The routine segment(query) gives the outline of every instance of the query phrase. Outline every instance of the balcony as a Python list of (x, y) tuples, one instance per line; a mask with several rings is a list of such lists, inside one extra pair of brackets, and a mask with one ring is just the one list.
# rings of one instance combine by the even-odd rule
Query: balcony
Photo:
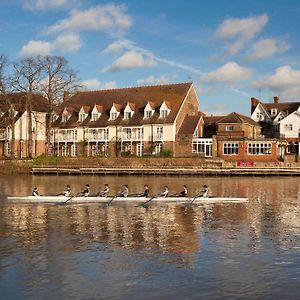
[(153, 139), (153, 141), (163, 141), (163, 134), (162, 133), (160, 134), (154, 134)]
[(218, 131), (217, 134), (217, 139), (221, 140), (224, 139), (244, 139), (246, 136), (244, 131)]
[(97, 134), (86, 134), (86, 141), (91, 142), (107, 142), (109, 141), (109, 137), (108, 134), (104, 134), (100, 133), (99, 134), (95, 133)]
[(123, 133), (121, 137), (122, 141), (126, 142), (143, 141), (143, 134), (139, 134), (131, 133), (133, 134)]

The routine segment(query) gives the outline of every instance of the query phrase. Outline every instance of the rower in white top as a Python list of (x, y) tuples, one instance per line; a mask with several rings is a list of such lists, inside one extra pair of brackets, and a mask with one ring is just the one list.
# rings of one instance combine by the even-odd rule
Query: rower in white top
[(70, 185), (67, 185), (65, 191), (64, 191), (61, 193), (56, 196), (63, 196), (70, 197), (71, 192), (71, 188)]
[(169, 192), (168, 188), (166, 185), (164, 188), (164, 191), (158, 194), (158, 197), (163, 197), (164, 198), (168, 196)]
[(35, 187), (32, 192), (32, 196), (39, 196), (39, 193), (37, 187)]
[(89, 184), (86, 184), (85, 187), (85, 189), (79, 193), (78, 192), (77, 196), (81, 196), (88, 197), (90, 193), (90, 188)]
[(129, 193), (128, 185), (124, 185), (124, 187), (122, 191), (118, 193), (117, 197), (127, 197)]
[(105, 183), (104, 188), (101, 192), (99, 192), (97, 196), (100, 197), (107, 197), (109, 193), (109, 187), (107, 183), (106, 185)]
[(199, 197), (208, 197), (209, 195), (209, 189), (207, 185), (203, 185), (203, 190), (196, 196)]

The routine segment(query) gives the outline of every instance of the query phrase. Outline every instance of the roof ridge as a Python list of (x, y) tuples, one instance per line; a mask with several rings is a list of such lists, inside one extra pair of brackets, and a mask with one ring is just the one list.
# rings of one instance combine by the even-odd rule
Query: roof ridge
[(148, 88), (155, 87), (170, 86), (183, 85), (187, 84), (191, 85), (194, 83), (192, 82), (180, 82), (182, 83), (177, 83), (159, 84), (148, 85), (136, 86), (122, 87), (118, 88), (102, 89), (95, 90), (81, 91), (76, 92), (79, 93), (84, 93), (108, 91), (112, 91), (132, 89), (139, 88)]

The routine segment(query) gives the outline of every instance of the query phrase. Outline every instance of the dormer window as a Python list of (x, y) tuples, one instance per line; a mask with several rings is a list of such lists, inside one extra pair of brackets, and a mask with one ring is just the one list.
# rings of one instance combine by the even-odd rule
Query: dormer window
[(103, 107), (104, 106), (98, 105), (95, 104), (93, 109), (91, 113), (91, 120), (93, 121), (97, 121), (101, 115)]
[(168, 115), (170, 111), (170, 109), (168, 103), (165, 102), (167, 101), (164, 101), (161, 106), (160, 109), (160, 118), (166, 118)]
[(155, 107), (153, 103), (149, 102), (148, 102), (144, 110), (144, 118), (146, 119), (151, 118), (154, 113), (154, 111)]
[(79, 116), (79, 121), (81, 122), (85, 120), (87, 116), (85, 113), (80, 113)]
[(130, 119), (134, 113), (135, 108), (135, 104), (136, 103), (128, 102), (124, 110), (124, 119)]
[(277, 114), (277, 109), (276, 108), (272, 108), (271, 111), (271, 116), (276, 116)]
[(68, 115), (63, 115), (62, 118), (62, 122), (65, 122), (63, 123), (67, 122), (68, 118)]
[(116, 120), (118, 116), (118, 112), (111, 112), (110, 115), (110, 120)]
[(110, 111), (110, 120), (116, 120), (118, 118), (120, 111), (120, 105), (114, 103)]
[(58, 119), (58, 115), (54, 114), (52, 114), (52, 123), (53, 123)]
[(124, 119), (130, 119), (131, 117), (132, 112), (124, 112)]

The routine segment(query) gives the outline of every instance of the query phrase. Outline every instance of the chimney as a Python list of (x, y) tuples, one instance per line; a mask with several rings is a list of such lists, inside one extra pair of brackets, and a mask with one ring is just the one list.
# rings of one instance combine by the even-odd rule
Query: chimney
[(252, 114), (256, 107), (259, 103), (259, 100), (254, 97), (252, 97), (251, 100), (251, 114)]
[(274, 96), (273, 98), (274, 100), (274, 104), (278, 104), (279, 102), (279, 97), (278, 96)]
[(68, 91), (64, 91), (63, 96), (63, 102), (66, 102), (70, 97), (70, 93)]

